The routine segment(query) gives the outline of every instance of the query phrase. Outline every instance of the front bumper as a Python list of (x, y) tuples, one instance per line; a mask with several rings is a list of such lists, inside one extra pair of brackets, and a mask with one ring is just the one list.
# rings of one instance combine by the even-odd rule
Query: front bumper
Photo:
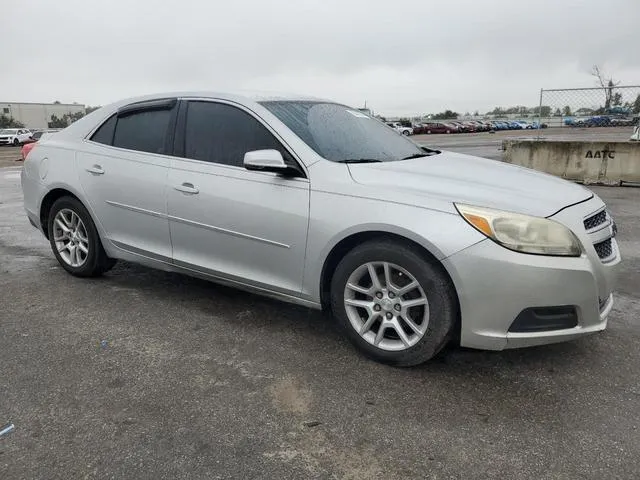
[[(613, 255), (604, 262), (598, 256), (582, 223), (584, 217), (605, 205), (595, 196), (594, 199), (559, 213), (554, 218), (570, 227), (582, 242), (585, 252), (579, 257), (554, 257), (524, 254), (508, 250), (487, 239), (449, 257), (442, 262), (455, 283), (460, 303), (461, 319), (461, 345), (466, 347), (495, 350), (532, 346), (571, 340), (583, 335), (604, 330), (607, 324), (607, 317), (612, 309), (616, 272), (621, 259), (615, 239), (612, 240)], [(518, 315), (528, 307), (574, 306), (578, 317), (577, 326), (571, 328), (531, 332), (509, 332), (510, 327)]]

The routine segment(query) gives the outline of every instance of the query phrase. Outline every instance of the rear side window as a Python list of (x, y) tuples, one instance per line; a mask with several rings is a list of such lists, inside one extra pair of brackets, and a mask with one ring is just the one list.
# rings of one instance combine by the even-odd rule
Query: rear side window
[(152, 110), (141, 110), (132, 112), (118, 117), (115, 127), (115, 131), (113, 137), (113, 146), (127, 149), (153, 153), (164, 153), (166, 137), (171, 118), (172, 112), (170, 109), (154, 109)]
[(242, 110), (226, 104), (207, 102), (191, 101), (188, 105), (185, 132), (185, 157), (209, 162), (242, 167), (245, 153), (255, 150), (274, 149), (281, 152), (286, 163), (292, 166), (296, 165), (295, 161), (282, 145), (263, 125), (250, 115)]
[(114, 115), (104, 123), (98, 128), (91, 138), (92, 141), (108, 145), (112, 145), (116, 122), (118, 116)]

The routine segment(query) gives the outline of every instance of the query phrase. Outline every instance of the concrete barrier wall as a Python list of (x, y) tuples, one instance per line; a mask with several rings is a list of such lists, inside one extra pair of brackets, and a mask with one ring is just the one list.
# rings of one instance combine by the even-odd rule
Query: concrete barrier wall
[(549, 173), (570, 180), (590, 184), (620, 185), (625, 182), (634, 183), (640, 183), (640, 143), (628, 142), (588, 142), (566, 141), (522, 140), (503, 140), (504, 161), (510, 163)]

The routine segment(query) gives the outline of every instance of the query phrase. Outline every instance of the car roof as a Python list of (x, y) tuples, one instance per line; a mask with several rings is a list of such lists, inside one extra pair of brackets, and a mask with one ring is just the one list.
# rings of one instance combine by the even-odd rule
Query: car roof
[(60, 132), (60, 138), (74, 138), (83, 137), (90, 133), (97, 126), (121, 108), (131, 104), (149, 101), (175, 98), (214, 99), (238, 103), (249, 107), (257, 103), (271, 101), (308, 101), (338, 103), (326, 99), (298, 94), (270, 92), (251, 90), (239, 90), (235, 92), (195, 91), (178, 91), (158, 93), (127, 98), (104, 106), (75, 122)]

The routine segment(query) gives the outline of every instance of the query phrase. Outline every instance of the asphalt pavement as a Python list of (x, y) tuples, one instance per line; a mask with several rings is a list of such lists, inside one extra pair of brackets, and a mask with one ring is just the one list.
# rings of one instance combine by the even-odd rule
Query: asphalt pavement
[(640, 188), (593, 188), (609, 205), (619, 225), (619, 242), (624, 262), (616, 301), (606, 332), (568, 343), (522, 350), (489, 352), (452, 348), (430, 363), (411, 369), (390, 368), (362, 358), (342, 336), (331, 319), (318, 312), (266, 299), (192, 278), (121, 263), (101, 279), (84, 280), (71, 277), (58, 266), (45, 239), (30, 226), (23, 212), (18, 168), (0, 168), (0, 425), (12, 421), (16, 430), (0, 438), (0, 479), (101, 478), (125, 479), (196, 478), (276, 479), (425, 479), (638, 479), (640, 470), (640, 222)]

